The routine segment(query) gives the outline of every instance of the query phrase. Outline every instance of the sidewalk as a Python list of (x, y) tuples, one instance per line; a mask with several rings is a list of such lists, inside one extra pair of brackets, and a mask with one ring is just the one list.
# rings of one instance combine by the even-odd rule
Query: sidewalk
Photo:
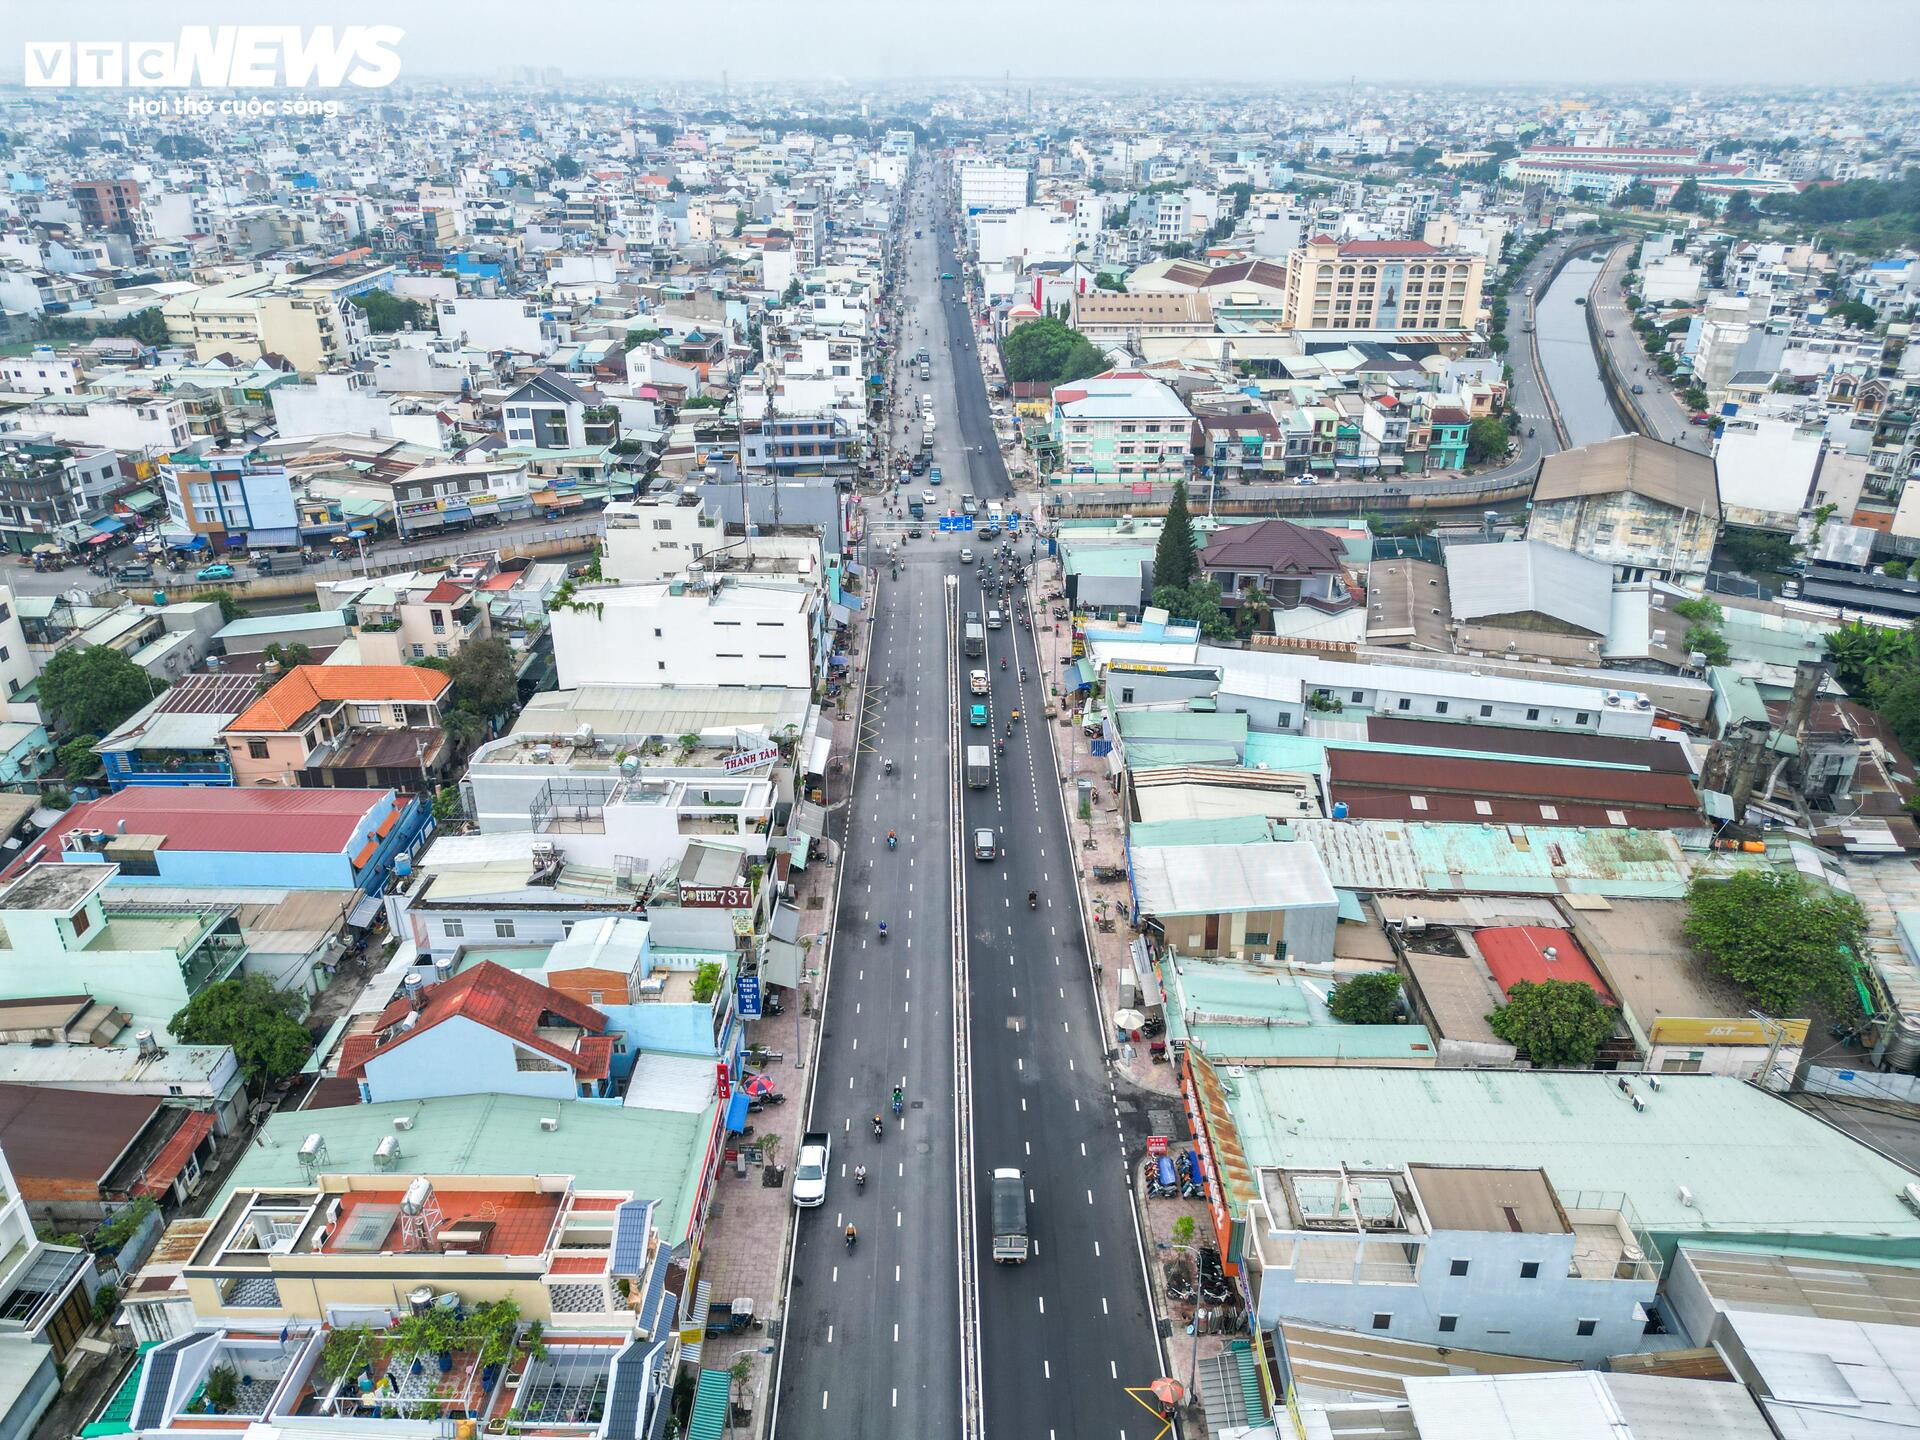
[[(704, 1344), (700, 1363), (702, 1369), (728, 1369), (744, 1357), (749, 1368), (735, 1395), (752, 1406), (753, 1423), (734, 1430), (741, 1439), (761, 1433), (771, 1412), (770, 1380), (784, 1312), (794, 1214), (786, 1184), (767, 1186), (759, 1142), (776, 1136), (773, 1162), (789, 1166), (798, 1147), (819, 1039), (819, 989), (826, 931), (832, 922), (837, 867), (818, 855), (806, 869), (793, 871), (801, 939), (815, 984), (784, 995), (785, 1013), (748, 1023), (748, 1045), (781, 1053), (763, 1067), (789, 1099), (752, 1116), (754, 1137), (733, 1137), (746, 1159), (744, 1177), (738, 1171), (731, 1146), (711, 1204), (699, 1278), (709, 1285), (712, 1304), (750, 1296), (766, 1328), (740, 1335), (711, 1336)], [(853, 761), (860, 723), (860, 691), (856, 684), (834, 721), (832, 754), (839, 767), (826, 776), (828, 809), (833, 816), (843, 812), (850, 793)], [(847, 646), (850, 682), (864, 677), (868, 658), (872, 610), (857, 613)], [(829, 821), (829, 835), (839, 838), (845, 830)]]

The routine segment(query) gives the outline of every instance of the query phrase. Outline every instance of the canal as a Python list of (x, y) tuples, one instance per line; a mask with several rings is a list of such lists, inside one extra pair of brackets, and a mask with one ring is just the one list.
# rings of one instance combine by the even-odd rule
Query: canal
[(1545, 380), (1565, 426), (1569, 447), (1578, 447), (1626, 434), (1609, 403), (1588, 332), (1584, 300), (1602, 266), (1599, 259), (1576, 258), (1568, 263), (1537, 303), (1534, 317), (1538, 352)]

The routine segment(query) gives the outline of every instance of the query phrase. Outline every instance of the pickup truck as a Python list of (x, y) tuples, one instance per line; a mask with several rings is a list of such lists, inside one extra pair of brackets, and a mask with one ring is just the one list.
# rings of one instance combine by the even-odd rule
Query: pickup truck
[(1020, 1264), (1028, 1258), (1029, 1246), (1026, 1187), (1020, 1170), (1003, 1168), (992, 1171), (991, 1187), (992, 1257), (996, 1263)]
[(985, 695), (989, 693), (989, 677), (986, 669), (976, 668), (970, 671), (969, 681), (971, 693), (977, 695)]
[(989, 748), (984, 745), (968, 745), (964, 756), (966, 760), (965, 777), (967, 788), (985, 789), (991, 782), (992, 767)]
[(797, 1157), (791, 1188), (793, 1204), (805, 1208), (817, 1207), (824, 1202), (831, 1148), (831, 1134), (826, 1131), (811, 1131), (803, 1134)]

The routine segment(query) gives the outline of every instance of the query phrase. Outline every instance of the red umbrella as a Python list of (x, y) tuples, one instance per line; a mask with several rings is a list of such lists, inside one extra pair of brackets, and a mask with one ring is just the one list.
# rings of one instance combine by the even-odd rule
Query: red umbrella
[(770, 1077), (764, 1074), (754, 1074), (748, 1078), (742, 1088), (748, 1096), (755, 1096), (777, 1093), (778, 1087)]

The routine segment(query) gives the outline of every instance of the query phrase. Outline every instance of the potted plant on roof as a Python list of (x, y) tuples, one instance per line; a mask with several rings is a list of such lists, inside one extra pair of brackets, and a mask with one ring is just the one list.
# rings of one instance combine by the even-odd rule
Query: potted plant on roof
[(434, 1305), (422, 1312), (406, 1315), (393, 1329), (390, 1348), (394, 1353), (412, 1355), (417, 1371), (423, 1355), (436, 1354), (442, 1374), (450, 1372), (453, 1364), (453, 1352), (462, 1345), (464, 1327), (457, 1311)]
[(475, 1306), (469, 1318), (469, 1332), (481, 1372), (483, 1390), (491, 1391), (503, 1367), (514, 1355), (520, 1313), (516, 1301), (509, 1297)]

